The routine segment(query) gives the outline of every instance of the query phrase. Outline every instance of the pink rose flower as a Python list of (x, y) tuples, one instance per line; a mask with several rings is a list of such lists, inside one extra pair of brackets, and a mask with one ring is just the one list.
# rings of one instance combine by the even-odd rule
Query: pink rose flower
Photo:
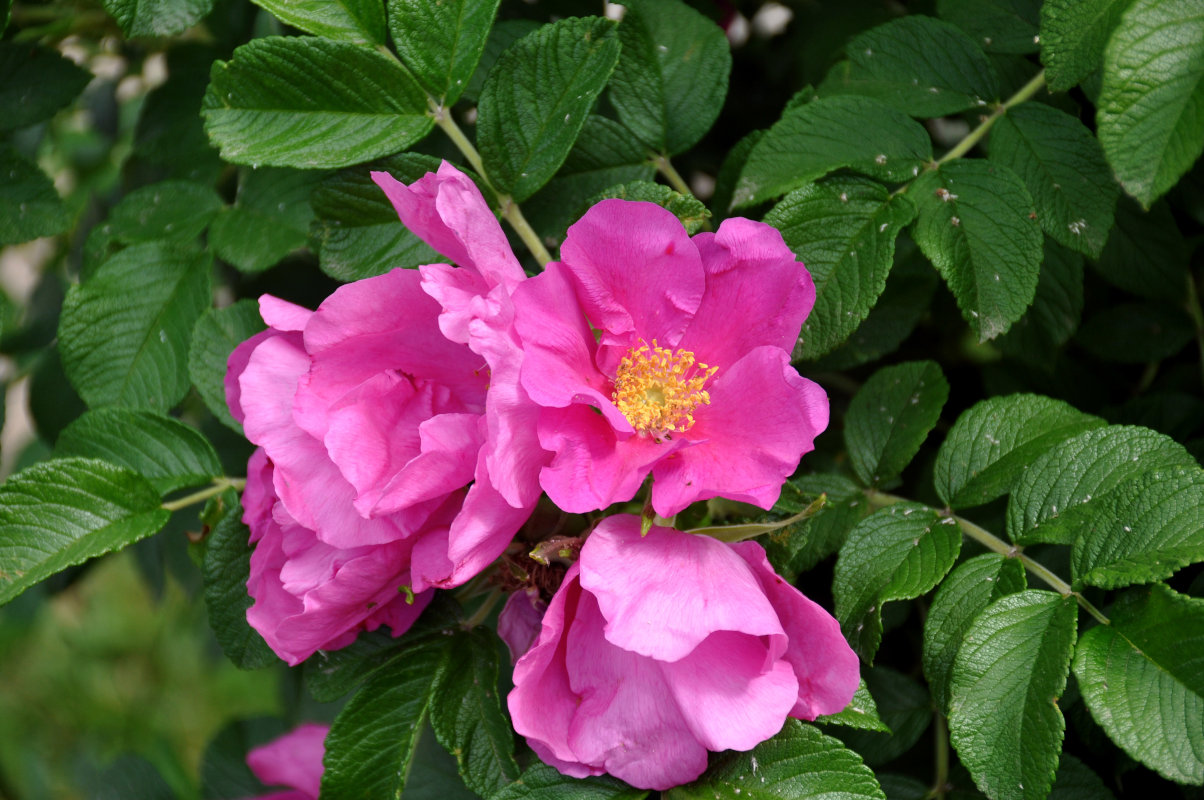
[(291, 732), (255, 749), (248, 753), (246, 761), (254, 775), (264, 784), (270, 786), (286, 786), (293, 790), (258, 796), (255, 800), (318, 800), (321, 778), (323, 774), (324, 741), (330, 726), (311, 723), (305, 723)]
[(859, 663), (833, 617), (775, 574), (758, 543), (730, 544), (657, 526), (641, 538), (639, 517), (624, 515), (604, 519), (587, 539), (580, 556), (549, 604), (537, 642), (517, 663), (508, 704), (515, 728), (543, 760), (574, 778), (609, 773), (641, 788), (662, 790), (691, 781), (705, 770), (708, 750), (746, 750), (778, 733), (788, 716), (806, 719), (841, 711), (850, 701), (859, 683)]
[(768, 508), (778, 499), (780, 487), (829, 422), (825, 391), (793, 370), (789, 356), (816, 295), (811, 277), (771, 226), (741, 218), (726, 219), (716, 232), (689, 237), (675, 215), (654, 204), (607, 199), (591, 208), (568, 232), (559, 261), (515, 289), (516, 326), (525, 350), (520, 385), (540, 408), (537, 424), (539, 443), (555, 456), (539, 475), (544, 491), (563, 510), (578, 514), (632, 498), (651, 471), (653, 508), (662, 516), (673, 516), (694, 501), (722, 496)]

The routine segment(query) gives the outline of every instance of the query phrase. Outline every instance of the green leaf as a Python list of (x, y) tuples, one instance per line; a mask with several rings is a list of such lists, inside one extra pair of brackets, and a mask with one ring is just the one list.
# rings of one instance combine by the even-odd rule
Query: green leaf
[(200, 764), (200, 787), (202, 800), (225, 800), (229, 798), (250, 797), (263, 790), (263, 785), (246, 764), (246, 756), (249, 751), (278, 737), (286, 732), (284, 720), (271, 717), (258, 717), (228, 722), (206, 745)]
[(519, 779), (492, 796), (488, 800), (643, 800), (649, 793), (645, 790), (636, 789), (610, 776), (592, 777), (581, 779), (572, 778), (562, 774), (553, 767), (537, 761), (522, 773)]
[(388, 0), (388, 22), (394, 45), (401, 59), (411, 71), (419, 83), (440, 107), (451, 107), (464, 91), (480, 60), (500, 0), (444, 0), (440, 3), (423, 0)]
[(853, 529), (842, 547), (835, 569), (833, 587), (836, 617), (846, 638), (863, 659), (871, 663), (882, 637), (882, 605), (888, 601), (914, 599), (933, 589), (953, 565), (960, 551), (962, 536), (953, 517), (944, 517), (936, 510), (918, 503), (901, 502), (880, 510), (866, 518)]
[(662, 206), (679, 218), (689, 235), (697, 233), (711, 216), (705, 205), (692, 195), (684, 195), (666, 186), (648, 181), (633, 181), (612, 187), (593, 197), (588, 203), (592, 205), (604, 199), (617, 198), (632, 201), (650, 202)]
[(158, 531), (171, 514), (160, 507), (159, 493), (144, 479), (129, 470), (91, 459), (72, 458), (39, 463), (14, 475), (0, 487), (0, 605), (5, 604), (30, 587), (68, 567), (121, 548)]
[(218, 52), (214, 49), (194, 43), (175, 43), (167, 52), (167, 80), (147, 94), (141, 108), (134, 134), (133, 157), (164, 168), (164, 175), (192, 180), (209, 185), (215, 183), (223, 166), (216, 149), (212, 147), (205, 133), (202, 119), (197, 112), (206, 89), (208, 73)]
[(845, 341), (870, 312), (884, 288), (894, 257), (896, 235), (914, 218), (915, 208), (905, 196), (891, 197), (886, 189), (873, 181), (851, 177), (829, 179), (804, 186), (790, 193), (766, 215), (765, 222), (780, 229), (786, 244), (807, 264), (816, 286), (817, 296), (815, 305), (803, 327), (801, 357), (813, 359), (828, 352)]
[(100, 0), (106, 11), (116, 20), (127, 37), (152, 37), (173, 36), (194, 25), (207, 15), (213, 6), (213, 0)]
[(610, 98), (621, 122), (646, 145), (656, 152), (673, 155), (686, 151), (698, 142), (712, 126), (722, 107), (727, 90), (731, 63), (729, 44), (723, 30), (709, 19), (679, 0), (629, 0), (619, 30), (622, 52), (610, 86)]
[(1193, 466), (1150, 472), (1139, 480), (1124, 483), (1093, 505), (1075, 541), (1071, 558), (1072, 575), (1076, 583), (1111, 589), (1168, 578), (1181, 567), (1204, 560), (1204, 471)]
[(91, 79), (92, 75), (55, 51), (32, 43), (0, 42), (0, 107), (6, 110), (0, 121), (0, 131), (15, 130), (49, 118), (60, 109), (68, 105), (80, 94)]
[(1082, 696), (1094, 719), (1125, 752), (1175, 782), (1204, 785), (1204, 669), (1204, 600), (1178, 594), (1160, 583), (1126, 593), (1110, 610), (1111, 625), (1098, 625), (1082, 635), (1074, 661), (1074, 670)]
[(257, 5), (267, 10), (282, 22), (298, 29), (324, 38), (360, 44), (380, 45), (386, 42), (385, 16), (381, 0), (251, 0)]
[(40, 237), (61, 233), (71, 225), (71, 220), (52, 182), (36, 165), (5, 144), (0, 143), (0, 175), (5, 179), (0, 181), (0, 246), (20, 243)]
[(188, 391), (187, 354), (193, 326), (210, 302), (210, 255), (170, 247), (158, 242), (131, 246), (107, 260), (88, 283), (71, 287), (64, 302), (59, 334), (63, 365), (72, 384), (90, 407), (115, 405), (164, 411), (175, 405)]
[(1042, 103), (1030, 102), (1015, 106), (997, 120), (990, 137), (990, 159), (1011, 168), (1023, 181), (1034, 201), (1042, 229), (1061, 244), (1093, 257), (1100, 255), (1113, 223), (1114, 208), (1119, 191), (1097, 140), (1077, 118)]
[(1045, 65), (1047, 82), (1051, 91), (1066, 91), (1082, 81), (1101, 67), (1106, 43), (1132, 0), (1096, 0), (1090, 3), (1079, 0), (1045, 0), (1041, 8), (1040, 33), (1041, 43), (1041, 63)]
[(1185, 291), (1189, 258), (1185, 241), (1166, 202), (1155, 202), (1148, 212), (1142, 212), (1130, 198), (1122, 197), (1116, 211), (1114, 228), (1098, 261), (1093, 263), (1098, 272), (1112, 284), (1139, 296), (1175, 303), (1181, 303)]
[(834, 725), (853, 729), (889, 733), (890, 729), (879, 717), (879, 713), (873, 696), (869, 690), (864, 679), (862, 679), (852, 699), (845, 709), (835, 714), (818, 716), (815, 721), (817, 724)]
[(1003, 353), (1050, 372), (1054, 369), (1059, 349), (1068, 342), (1079, 326), (1083, 305), (1083, 256), (1058, 244), (1050, 238), (1046, 238), (1044, 256), (1033, 303), (1022, 317), (1003, 335), (993, 342)]
[(831, 71), (819, 89), (820, 94), (839, 93), (857, 94), (875, 98), (914, 117), (939, 117), (974, 108), (984, 107), (999, 96), (998, 83), (994, 68), (980, 47), (956, 26), (940, 20), (920, 15), (907, 15), (871, 29), (853, 38), (844, 49), (849, 59)]
[[(931, 140), (924, 128), (906, 115), (877, 100), (851, 95), (836, 95), (788, 108), (780, 120), (755, 143), (737, 182), (730, 206), (734, 209), (766, 201), (798, 188), (842, 167), (888, 182), (904, 182), (916, 176), (923, 164), (932, 160)], [(873, 126), (865, 125), (872, 118)]]
[(1101, 360), (1137, 364), (1156, 362), (1174, 355), (1191, 342), (1195, 335), (1195, 326), (1190, 316), (1184, 309), (1166, 302), (1146, 302), (1117, 304), (1103, 309), (1086, 320), (1076, 335), (1076, 340), (1082, 347)]
[(175, 419), (151, 412), (117, 408), (90, 410), (77, 419), (61, 433), (56, 443), (55, 454), (61, 457), (78, 456), (99, 459), (141, 474), (162, 494), (208, 482), (223, 474), (222, 467), (212, 446), (197, 430)]
[(1172, 187), (1204, 151), (1204, 8), (1195, 0), (1135, 0), (1123, 14), (1105, 49), (1102, 87), (1098, 103), (1097, 120), (1099, 140), (1116, 176), (1127, 192), (1146, 207)]
[(1040, 0), (937, 0), (937, 11), (939, 16), (953, 23), (968, 33), (988, 52), (995, 53), (1026, 54), (1037, 51)]
[(961, 761), (971, 773), (980, 790), (995, 800), (1027, 799), (1044, 800), (1051, 787), (1060, 756), (1065, 723), (1056, 701), (1064, 690), (1075, 640), (1077, 611), (1076, 599), (1047, 591), (1027, 590), (997, 599), (974, 619), (957, 653), (954, 664), (949, 711), (950, 739)]
[(223, 210), (213, 223), (210, 232), (210, 241), (218, 257), (244, 272), (258, 272), (276, 264), (291, 252), (307, 245), (310, 222), (315, 218), (310, 203), (310, 194), (324, 176), (321, 172), (265, 168), (254, 170), (244, 168), (241, 172), (238, 192), (234, 205)]
[(168, 180), (146, 186), (129, 193), (113, 209), (106, 224), (113, 239), (124, 244), (130, 244), (161, 240), (185, 243), (199, 236), (223, 207), (223, 201), (211, 187), (184, 180)]
[(496, 635), (482, 626), (468, 632), (462, 633), (453, 638), (447, 668), (435, 693), (430, 713), (432, 726), (440, 743), (457, 758), (460, 774), (469, 789), (488, 798), (519, 777), (521, 771), (514, 757), (514, 733), (507, 715), (503, 712), (498, 692), (498, 648)]
[[(215, 62), (202, 107), (206, 131), (227, 161), (242, 164), (315, 168), (342, 167), (400, 151), (421, 140), (432, 127), (425, 94), (403, 67), (375, 50), (333, 40), (307, 37), (271, 37), (256, 39), (236, 50), (230, 62)], [(330, 79), (332, 75), (356, 76), (352, 87)]]
[(1014, 488), (1009, 499), (1007, 529), (1011, 539), (1023, 545), (1036, 541), (1071, 545), (1081, 529), (1092, 527), (1096, 506), (1107, 499), (1110, 493), (1156, 470), (1164, 473), (1197, 468), (1196, 461), (1184, 447), (1169, 437), (1146, 428), (1113, 425), (1088, 431), (1059, 443), (1032, 461)]
[(241, 433), (242, 427), (232, 416), (227, 405), (224, 383), (229, 356), (238, 344), (266, 328), (254, 300), (244, 299), (222, 309), (207, 309), (196, 322), (191, 334), (188, 356), (188, 370), (191, 381), (196, 387), (199, 395), (216, 418), (232, 429)]
[(496, 21), (490, 31), (476, 69), (467, 84), (461, 98), (468, 102), (476, 103), (488, 74), (500, 56), (510, 45), (539, 28), (539, 23), (531, 19), (509, 19)]
[[(409, 267), (438, 262), (443, 258), (401, 223), (395, 210), (383, 192), (371, 179), (368, 168), (361, 166), (346, 169), (323, 180), (313, 192), (311, 201), (316, 218), (309, 229), (322, 271), (337, 280), (348, 282), (382, 274), (398, 267)], [(437, 169), (440, 162), (432, 157), (408, 152), (371, 165), (408, 184)]]
[(907, 363), (880, 369), (863, 384), (851, 401), (845, 420), (845, 442), (854, 471), (865, 485), (879, 485), (893, 481), (911, 461), (938, 420), (949, 393), (949, 386), (938, 364), (931, 361)]
[(405, 657), (396, 659), (368, 678), (337, 716), (325, 741), (325, 769), (321, 783), (322, 800), (374, 797), (401, 797), (416, 744), (437, 688), (447, 667), (451, 640), (446, 637), (427, 637), (411, 643), (405, 650)]
[(856, 753), (846, 748), (837, 740), (824, 735), (817, 728), (789, 718), (782, 732), (745, 753), (726, 751), (713, 757), (709, 769), (695, 782), (669, 790), (663, 794), (666, 800), (766, 800), (788, 797), (794, 800), (817, 800), (827, 798), (881, 800), (885, 798), (872, 772)]
[(478, 108), (477, 133), (480, 152), (490, 180), (497, 189), (521, 203), (547, 182), (564, 161), (617, 62), (620, 46), (612, 22), (601, 17), (567, 18), (542, 27), (514, 43), (500, 57), (485, 81)]
[(934, 702), (943, 713), (948, 713), (950, 687), (956, 655), (966, 633), (976, 616), (991, 603), (1002, 596), (1024, 590), (1026, 586), (1025, 571), (1019, 560), (994, 553), (987, 553), (970, 559), (958, 566), (942, 583), (936, 594), (924, 623), (923, 662), (924, 674), (931, 688)]
[(1113, 796), (1104, 783), (1094, 772), (1071, 754), (1063, 751), (1057, 771), (1053, 788), (1047, 800), (1115, 800)]
[(811, 568), (820, 561), (839, 550), (851, 530), (873, 510), (860, 487), (852, 481), (837, 473), (818, 473), (797, 477), (784, 484), (780, 498), (773, 508), (773, 513), (794, 515), (801, 512), (822, 493), (827, 496), (827, 501), (818, 513), (795, 524), (771, 533), (762, 540), (771, 562), (781, 575), (794, 576)]
[(424, 726), (413, 755), (404, 791), (404, 800), (480, 800), (481, 796), (466, 787), (458, 771), (456, 759), (441, 746), (428, 726)]
[(1006, 167), (979, 160), (960, 159), (920, 175), (909, 192), (919, 211), (913, 235), (923, 252), (939, 270), (981, 343), (1004, 333), (1021, 316), (1032, 301), (1036, 291), (1043, 240), (1031, 197), (1020, 178)]
[(250, 531), (242, 522), (242, 508), (236, 502), (207, 537), (201, 569), (204, 585), (205, 604), (210, 625), (224, 654), (240, 669), (257, 669), (277, 662), (277, 657), (259, 634), (249, 625), (246, 614), (253, 602), (247, 590), (252, 548), (249, 543)]
[(885, 667), (878, 666), (865, 670), (865, 681), (872, 692), (886, 728), (885, 731), (838, 729), (830, 732), (862, 757), (867, 765), (875, 767), (888, 763), (911, 749), (931, 724), (933, 717), (932, 702), (925, 688), (907, 676)]
[(1017, 394), (981, 401), (963, 414), (954, 424), (939, 451), (934, 471), (935, 488), (942, 501), (955, 508), (971, 507), (988, 502), (1010, 491), (1030, 463), (1047, 450), (1063, 440), (1104, 424), (1103, 420), (1080, 412), (1061, 401), (1034, 395)]

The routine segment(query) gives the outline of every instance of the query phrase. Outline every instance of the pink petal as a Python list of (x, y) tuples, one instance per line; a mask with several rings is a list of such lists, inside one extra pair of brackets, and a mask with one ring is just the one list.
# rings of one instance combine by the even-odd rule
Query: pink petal
[(540, 597), (539, 590), (532, 588), (511, 593), (498, 617), (497, 631), (499, 636), (506, 644), (513, 664), (533, 646), (540, 632), (542, 617), (548, 605)]
[(444, 336), (452, 341), (464, 344), (469, 342), (469, 323), (487, 312), (485, 296), (490, 288), (484, 278), (474, 271), (445, 264), (432, 264), (419, 267), (422, 290), (439, 303), (443, 309), (439, 317), (439, 327)]
[(318, 798), (321, 778), (323, 773), (324, 741), (330, 726), (306, 722), (289, 733), (250, 751), (246, 758), (247, 765), (261, 782), (269, 786), (287, 786), (298, 790), (314, 800)]
[(810, 721), (821, 715), (838, 713), (848, 705), (859, 684), (860, 666), (858, 658), (847, 643), (835, 618), (776, 574), (768, 562), (763, 548), (755, 542), (741, 542), (732, 546), (759, 576), (766, 594), (783, 621), (790, 644), (783, 658), (791, 664), (798, 679), (799, 689), (797, 700), (789, 715)]
[(486, 478), (483, 452), (477, 465), (477, 480), (471, 485), (460, 509), (450, 527), (447, 553), (452, 566), (451, 572), (441, 577), (434, 585), (447, 588), (460, 585), (475, 576), (501, 555), (516, 533), (529, 517), (534, 508), (534, 504), (518, 508), (511, 506)]
[(249, 361), (252, 353), (264, 340), (280, 335), (275, 329), (269, 329), (253, 335), (236, 346), (227, 359), (227, 369), (224, 381), (224, 385), (227, 404), (233, 418), (241, 424), (244, 420), (244, 414), (241, 404), (241, 389), (239, 380)]
[(244, 511), (242, 520), (251, 531), (250, 543), (254, 543), (270, 523), (272, 519), (272, 510), (277, 500), (272, 481), (273, 468), (262, 448), (256, 448), (248, 462), (246, 484), (240, 501)]
[(273, 296), (264, 294), (259, 299), (259, 305), (261, 317), (270, 328), (284, 332), (296, 332), (303, 331), (308, 323), (313, 313), (308, 309)]
[(803, 454), (813, 449), (814, 438), (828, 426), (827, 394), (816, 384), (802, 377), (790, 366), (788, 353), (774, 346), (757, 347), (727, 369), (719, 372), (708, 386), (711, 402), (695, 410), (696, 424), (683, 436), (696, 443), (655, 464), (652, 501), (657, 514), (670, 518), (695, 501), (719, 496), (770, 508), (779, 496), (781, 486), (795, 470)]
[(766, 599), (756, 575), (728, 545), (705, 536), (697, 536), (655, 526), (641, 538), (639, 516), (619, 515), (605, 518), (587, 539), (581, 554), (581, 586), (595, 596), (606, 621), (606, 640), (625, 650), (672, 663), (687, 656), (715, 631), (734, 631), (756, 636), (772, 636), (784, 634), (776, 612)]
[(363, 509), (374, 514), (394, 513), (422, 502), (441, 498), (466, 485), (472, 480), (478, 452), (482, 443), (481, 418), (475, 414), (440, 414), (426, 419), (410, 428), (420, 441), (420, 451), (406, 462), (395, 461), (390, 464), (391, 469), (357, 497), (357, 508), (362, 501)]
[(771, 345), (791, 353), (798, 338), (802, 324), (814, 304), (816, 292), (810, 274), (784, 243), (780, 233), (769, 225), (741, 218), (729, 218), (721, 224), (716, 234), (700, 234), (693, 239), (701, 255), (706, 275), (706, 289), (701, 303), (679, 346), (695, 353), (699, 361), (724, 370), (756, 346)]

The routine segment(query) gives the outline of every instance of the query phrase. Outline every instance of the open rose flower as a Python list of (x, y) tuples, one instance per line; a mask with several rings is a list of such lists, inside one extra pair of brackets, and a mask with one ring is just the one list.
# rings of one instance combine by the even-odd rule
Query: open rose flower
[(775, 574), (758, 543), (730, 544), (657, 526), (641, 538), (639, 517), (624, 515), (604, 519), (585, 542), (580, 557), (549, 604), (538, 640), (516, 665), (508, 703), (515, 727), (544, 761), (574, 778), (609, 773), (638, 787), (662, 790), (693, 780), (706, 768), (708, 750), (746, 750), (778, 733), (788, 716), (809, 720), (844, 709), (859, 683), (859, 664), (833, 617)]
[(318, 800), (321, 779), (323, 774), (324, 741), (330, 726), (307, 723), (265, 745), (253, 749), (247, 756), (246, 761), (254, 775), (267, 786), (286, 786), (291, 790), (258, 796), (255, 800)]
[(716, 232), (689, 237), (675, 215), (654, 204), (605, 199), (569, 229), (559, 262), (515, 289), (516, 326), (525, 350), (520, 383), (540, 409), (537, 426), (540, 445), (555, 455), (539, 476), (543, 488), (560, 508), (578, 514), (632, 498), (647, 475), (653, 474), (652, 503), (658, 514), (671, 517), (696, 500), (721, 496), (769, 508), (777, 499), (781, 486), (829, 422), (826, 393), (790, 367), (790, 353), (816, 296), (812, 278), (771, 226), (741, 218), (726, 219)]

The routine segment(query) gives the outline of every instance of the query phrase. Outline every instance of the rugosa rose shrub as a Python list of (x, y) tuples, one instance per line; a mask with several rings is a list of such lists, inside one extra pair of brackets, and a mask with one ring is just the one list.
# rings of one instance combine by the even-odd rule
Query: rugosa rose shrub
[(844, 709), (859, 683), (859, 663), (834, 618), (773, 572), (760, 545), (750, 542), (731, 544), (654, 525), (642, 538), (639, 517), (618, 514), (602, 521), (586, 540), (578, 560), (549, 604), (537, 642), (517, 663), (508, 702), (514, 725), (543, 760), (573, 777), (610, 773), (640, 788), (665, 789), (693, 780), (706, 768), (708, 750), (748, 750), (778, 732), (788, 716), (809, 720)]
[(318, 800), (321, 779), (324, 771), (323, 762), (325, 738), (329, 731), (329, 726), (312, 723), (307, 723), (268, 743), (252, 750), (247, 755), (247, 764), (256, 777), (267, 786), (287, 786), (292, 790), (257, 796), (254, 800)]
[(792, 368), (789, 356), (816, 296), (811, 276), (771, 226), (741, 218), (727, 219), (716, 232), (689, 236), (675, 215), (653, 203), (605, 200), (595, 205), (569, 230), (556, 263), (515, 289), (516, 326), (523, 343), (522, 387), (540, 408), (537, 424), (540, 445), (555, 455), (540, 475), (541, 486), (561, 509), (581, 513), (633, 498), (649, 472), (653, 477), (651, 501), (657, 513), (668, 518), (695, 501), (721, 496), (770, 508), (784, 483), (829, 421), (826, 392)]

